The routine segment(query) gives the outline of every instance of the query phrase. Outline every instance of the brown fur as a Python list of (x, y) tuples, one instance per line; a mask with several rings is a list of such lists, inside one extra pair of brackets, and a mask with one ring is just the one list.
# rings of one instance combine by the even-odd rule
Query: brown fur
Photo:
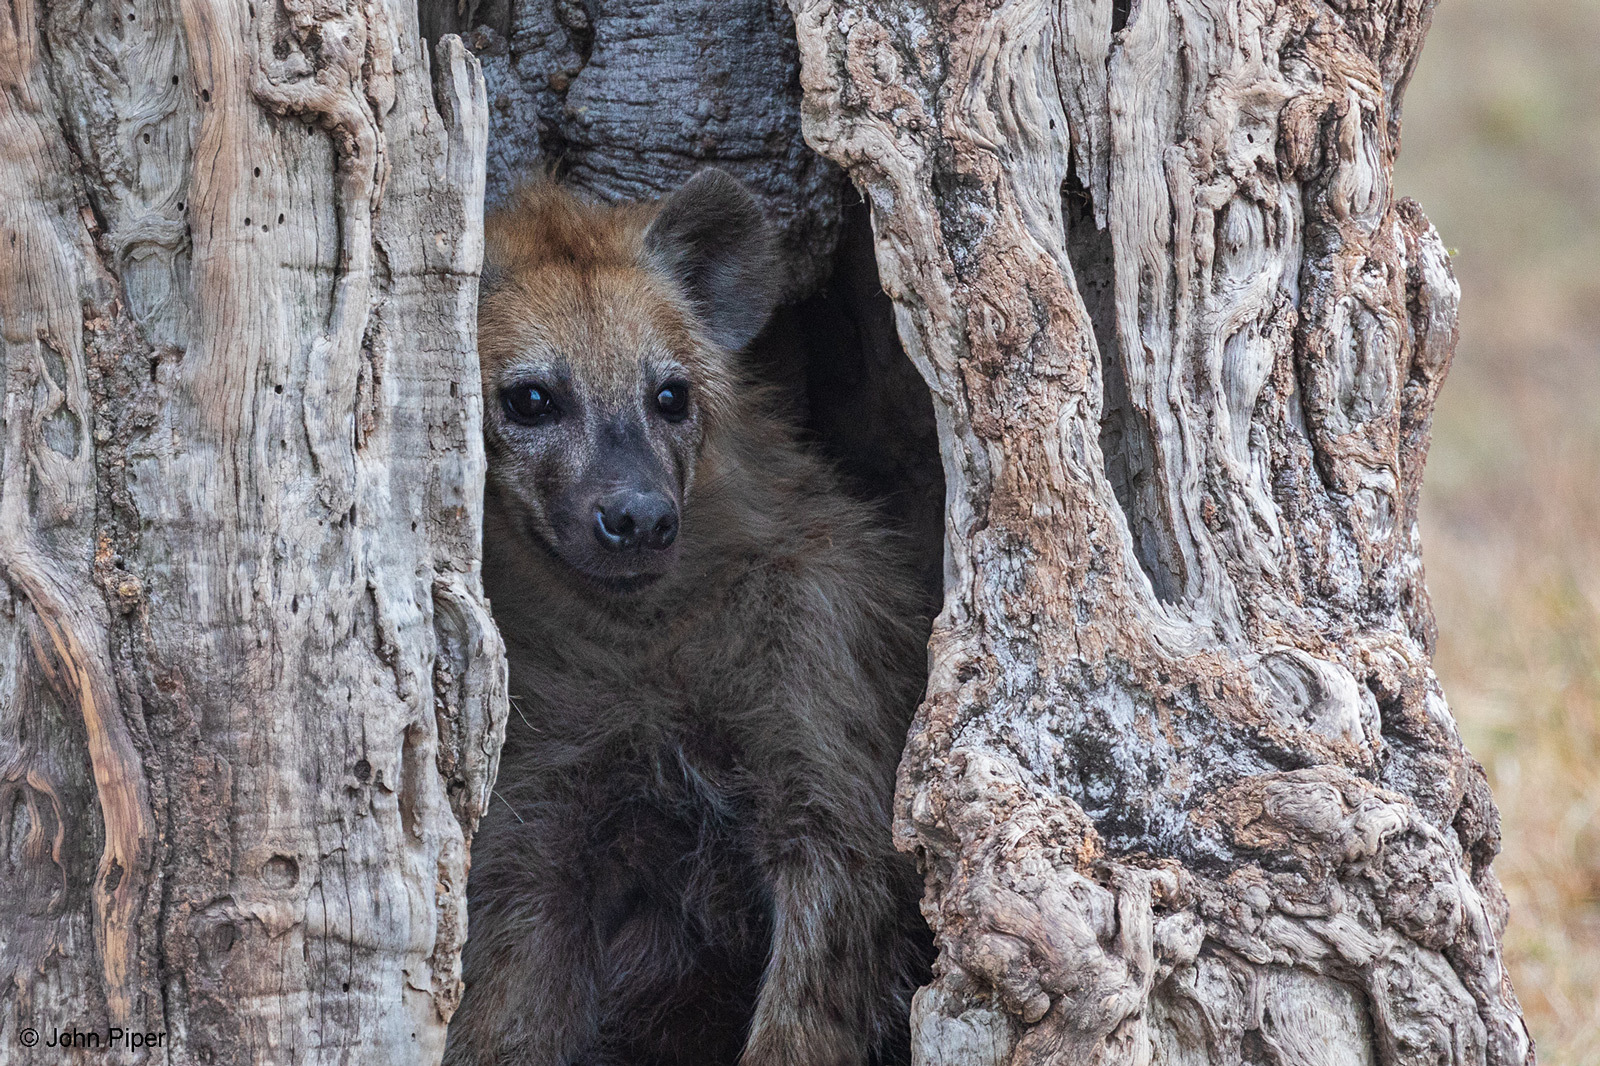
[[(889, 823), (894, 771), (922, 678), (923, 643), (900, 550), (871, 510), (853, 501), (743, 376), (725, 344), (740, 345), (767, 314), (775, 281), (765, 224), (731, 178), (700, 175), (663, 207), (592, 208), (549, 186), (536, 187), (488, 225), (490, 291), (479, 304), (489, 470), (484, 579), (508, 647), (514, 703), (496, 794), (473, 848), (465, 999), (452, 1027), (448, 1064), (668, 1063), (831, 1066), (904, 1059), (908, 997), (925, 974), (928, 935), (917, 914), (918, 876), (892, 846)], [(629, 478), (663, 484), (681, 510), (681, 530), (666, 559), (620, 562), (584, 540), (593, 483)], [(567, 402), (558, 421), (529, 428), (506, 417), (498, 396), (528, 377), (559, 375)], [(665, 374), (690, 382), (692, 416), (670, 425), (649, 405)]]

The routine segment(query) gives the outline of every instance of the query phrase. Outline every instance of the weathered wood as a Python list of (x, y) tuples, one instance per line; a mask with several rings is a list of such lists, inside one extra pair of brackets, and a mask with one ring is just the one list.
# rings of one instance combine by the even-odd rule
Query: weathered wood
[[(1426, 28), (1429, 0), (1076, 0), (925, 4), (795, 0), (809, 137), (870, 195), (880, 270), (907, 346), (933, 392), (949, 486), (945, 610), (934, 639), (929, 693), (902, 769), (900, 839), (926, 856), (943, 971), (919, 998), (913, 1033), (924, 1062), (1520, 1063), (1532, 1055), (1497, 948), (1505, 907), (1491, 871), (1498, 817), (1429, 667), (1432, 635), (1414, 519), (1432, 401), (1451, 358), (1457, 294), (1443, 249), (1417, 207), (1391, 197), (1400, 97)], [(0, 1059), (28, 1062), (59, 1052), (18, 1050), (23, 1026), (166, 1030), (169, 1062), (433, 1061), (456, 996), (465, 846), (492, 780), (504, 681), (476, 575), (481, 462), (471, 349), (486, 122), (484, 92), (458, 43), (440, 42), (435, 85), (405, 6), (185, 1), (127, 5), (12, 4), (0, 33), (0, 781)], [(605, 198), (659, 194), (712, 161), (763, 189), (785, 228), (796, 296), (826, 277), (840, 212), (838, 175), (796, 138), (793, 45), (772, 3), (424, 3), (431, 27), (473, 29), (491, 74), (494, 188), (543, 160)]]
[(22, 1028), (166, 1032), (148, 1062), (436, 1061), (459, 990), (467, 842), (488, 796), (503, 718), (503, 660), (478, 582), (482, 465), (474, 329), (487, 117), (478, 66), (453, 37), (440, 44), (436, 80), (405, 4), (101, 3), (12, 4), (0, 25), (0, 315), (4, 429), (0, 471), (0, 997), (4, 1061), (58, 1060), (60, 1050), (22, 1048)]
[(807, 147), (800, 130), (798, 62), (791, 20), (780, 0), (620, 0), (601, 5), (570, 0), (525, 0), (464, 5), (452, 0), (424, 0), (425, 29), (462, 32), (483, 63), (490, 105), (488, 199), (493, 205), (528, 176), (554, 170), (566, 183), (602, 201), (658, 198), (677, 188), (698, 169), (712, 164), (727, 170), (758, 193), (778, 229), (788, 269), (786, 296), (796, 297), (811, 291), (827, 277), (840, 217), (844, 181), (838, 169)]
[(902, 764), (897, 831), (928, 862), (927, 912), (941, 944), (940, 977), (919, 996), (912, 1024), (920, 1061), (931, 1063), (1523, 1063), (1533, 1055), (1498, 949), (1506, 908), (1490, 868), (1499, 826), (1481, 771), (1463, 749), (1429, 661), (1433, 639), (1414, 518), (1431, 405), (1453, 350), (1457, 291), (1442, 246), (1418, 208), (1391, 195), (1400, 98), (1426, 29), (1431, 0), (1379, 4), (1198, 0), (898, 4), (871, 0), (794, 0), (810, 142), (843, 166), (872, 202), (881, 277), (896, 306), (902, 339), (935, 394), (948, 485), (946, 599), (932, 642), (930, 686)]

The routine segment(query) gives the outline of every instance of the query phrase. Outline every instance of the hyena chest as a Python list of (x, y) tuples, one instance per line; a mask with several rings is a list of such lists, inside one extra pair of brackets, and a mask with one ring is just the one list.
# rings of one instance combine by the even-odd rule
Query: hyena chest
[(640, 752), (636, 764), (623, 771), (614, 762), (599, 781), (590, 807), (592, 848), (599, 861), (601, 928), (611, 934), (641, 912), (665, 912), (706, 941), (734, 945), (754, 940), (764, 943), (767, 907), (755, 862), (753, 788), (735, 745), (716, 729), (691, 727), (675, 732), (653, 748)]
[(584, 830), (585, 849), (595, 884), (593, 911), (603, 941), (624, 944), (643, 925), (657, 930), (651, 936), (668, 936), (678, 957), (707, 947), (720, 951), (752, 950), (764, 958), (768, 943), (770, 906), (754, 856), (760, 853), (760, 783), (751, 768), (740, 735), (718, 709), (729, 704), (727, 693), (704, 691), (681, 655), (656, 655), (649, 663), (622, 662), (630, 678), (649, 678), (649, 685), (627, 684), (598, 670), (578, 682), (549, 675), (530, 690), (543, 694), (527, 708), (526, 740), (551, 776), (572, 780)]
[(676, 743), (639, 775), (612, 774), (612, 787), (593, 813), (594, 921), (604, 947), (603, 971), (610, 1008), (600, 1028), (617, 1061), (712, 1064), (735, 1062), (744, 1038), (744, 1025), (753, 1010), (771, 943), (771, 904), (754, 858), (738, 765), (725, 757), (693, 759)]

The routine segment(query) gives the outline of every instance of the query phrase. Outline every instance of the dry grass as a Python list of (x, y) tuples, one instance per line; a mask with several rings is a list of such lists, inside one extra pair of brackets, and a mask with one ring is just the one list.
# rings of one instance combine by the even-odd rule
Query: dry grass
[(1437, 665), (1468, 743), (1488, 770), (1503, 812), (1505, 849), (1496, 866), (1514, 907), (1507, 943), (1513, 974), (1546, 1066), (1600, 1065), (1600, 0), (1443, 0), (1407, 107), (1399, 189), (1420, 199), (1455, 256), (1464, 291), (1462, 335), (1455, 369), (1440, 401), (1424, 502), (1425, 557), (1441, 633)]

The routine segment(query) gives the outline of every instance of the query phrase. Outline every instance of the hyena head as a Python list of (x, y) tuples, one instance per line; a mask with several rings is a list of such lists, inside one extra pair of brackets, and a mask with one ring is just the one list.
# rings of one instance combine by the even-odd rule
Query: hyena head
[(516, 526), (578, 574), (610, 588), (640, 587), (669, 572), (678, 560), (680, 522), (708, 436), (733, 408), (738, 384), (733, 355), (758, 333), (773, 307), (777, 267), (773, 238), (757, 201), (740, 183), (719, 170), (703, 170), (661, 204), (606, 207), (587, 204), (548, 182), (523, 190), (514, 206), (487, 221), (484, 292), (479, 303), (480, 352), (491, 487)]

